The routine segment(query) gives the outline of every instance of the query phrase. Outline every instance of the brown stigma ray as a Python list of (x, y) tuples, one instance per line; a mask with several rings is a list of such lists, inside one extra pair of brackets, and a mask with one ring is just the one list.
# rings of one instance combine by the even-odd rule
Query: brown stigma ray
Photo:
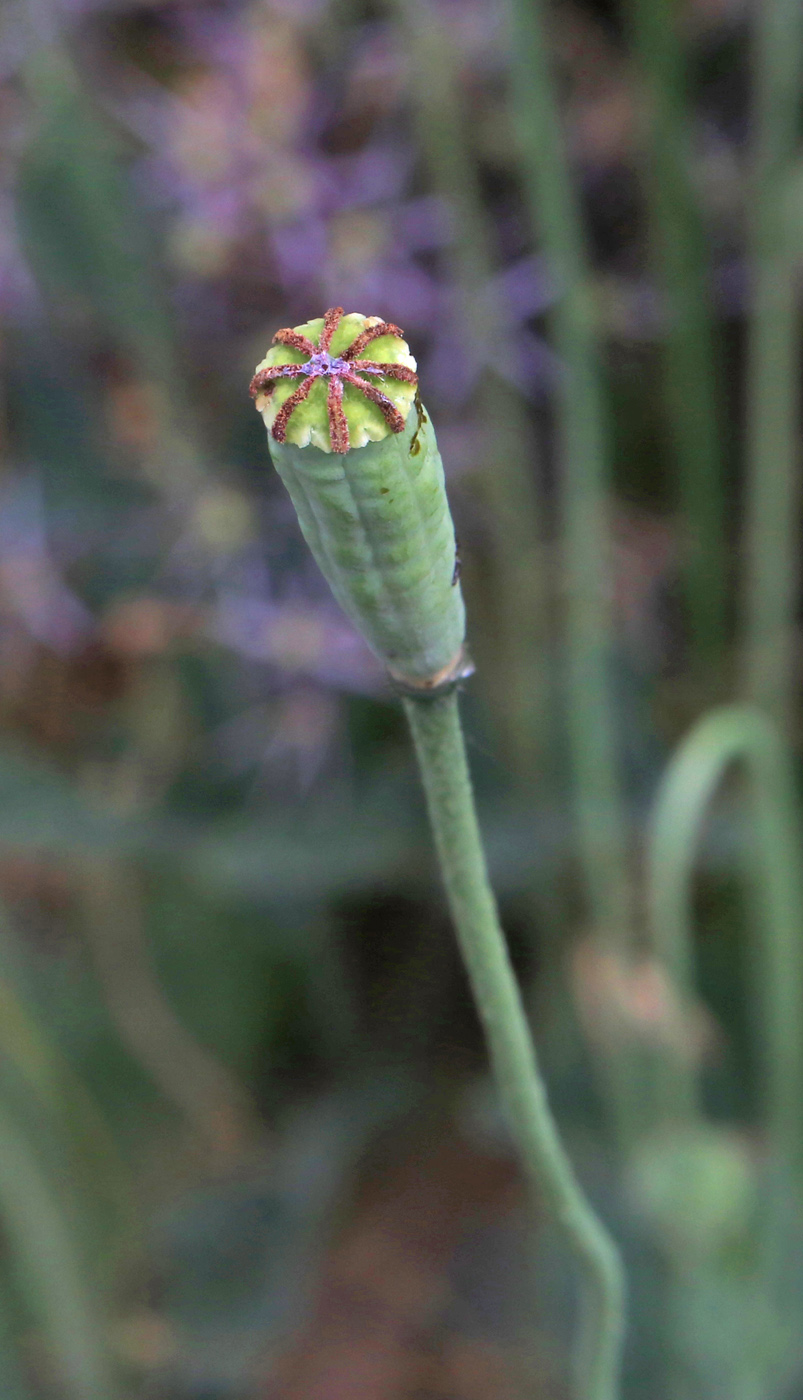
[(416, 384), (418, 379), (417, 373), (406, 366), (390, 362), (376, 362), (361, 359), (349, 361), (349, 368), (360, 373), (378, 373), (384, 376), (397, 379)]
[(392, 432), (401, 433), (406, 420), (389, 397), (362, 376), (368, 373), (417, 385), (418, 377), (407, 365), (357, 358), (369, 343), (383, 335), (392, 335), (402, 339), (404, 333), (394, 324), (382, 321), (364, 330), (340, 356), (332, 356), (330, 350), (332, 339), (344, 314), (342, 306), (327, 310), (317, 346), (307, 337), (293, 329), (281, 329), (273, 338), (273, 343), (293, 348), (308, 356), (305, 362), (272, 366), (256, 372), (249, 388), (253, 398), (262, 395), (269, 400), (279, 381), (285, 377), (302, 381), (279, 410), (271, 430), (276, 441), (285, 442), (289, 420), (296, 408), (305, 401), (316, 379), (327, 380), (327, 411), (332, 452), (344, 455), (350, 448), (349, 426), (343, 404), (343, 385), (348, 384), (361, 392), (378, 407)]
[(403, 333), (394, 323), (380, 322), (373, 326), (365, 329), (346, 350), (343, 355), (344, 359), (352, 361), (371, 341), (384, 335), (393, 335), (403, 339)]
[(331, 445), (334, 453), (345, 454), (350, 448), (348, 424), (343, 406), (343, 386), (340, 379), (332, 377), (329, 382), (327, 401)]
[(405, 419), (389, 398), (373, 385), (356, 374), (344, 373), (342, 377), (343, 381), (362, 391), (368, 399), (377, 405), (394, 433), (400, 433), (404, 430)]
[(331, 308), (325, 313), (324, 324), (320, 337), (319, 344), (319, 349), (323, 351), (329, 351), (333, 335), (343, 316), (344, 312), (342, 307)]
[(275, 366), (264, 369), (255, 374), (250, 383), (250, 392), (252, 397), (256, 398), (259, 394), (264, 394), (268, 399), (275, 388), (278, 381), (283, 378), (297, 378), (302, 369), (302, 364), (289, 364), (287, 365)]
[(273, 344), (281, 344), (298, 350), (311, 356), (316, 348), (308, 338), (289, 328), (278, 330), (273, 338)]
[(308, 396), (315, 382), (313, 378), (305, 379), (301, 384), (287, 400), (281, 408), (278, 413), (272, 429), (275, 440), (279, 442), (284, 442), (286, 438), (286, 431), (288, 422), (292, 413)]

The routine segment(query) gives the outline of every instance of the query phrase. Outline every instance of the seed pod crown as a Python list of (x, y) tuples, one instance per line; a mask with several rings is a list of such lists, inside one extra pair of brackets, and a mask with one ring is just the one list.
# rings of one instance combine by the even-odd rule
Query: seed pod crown
[(326, 315), (295, 328), (278, 330), (271, 349), (257, 368), (250, 389), (273, 440), (341, 454), (403, 431), (417, 391), (417, 367), (399, 328), (376, 317), (367, 317), (335, 307), (327, 311)]

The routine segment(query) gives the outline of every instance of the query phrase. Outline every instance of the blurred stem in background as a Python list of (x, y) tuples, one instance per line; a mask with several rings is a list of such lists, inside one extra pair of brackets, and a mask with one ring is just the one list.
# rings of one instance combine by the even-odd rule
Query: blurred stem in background
[(626, 825), (619, 778), (610, 671), (614, 638), (611, 619), (606, 458), (593, 300), (576, 200), (568, 167), (549, 67), (549, 52), (539, 0), (511, 0), (511, 57), (515, 130), (532, 217), (557, 284), (557, 301), (551, 318), (557, 349), (563, 362), (558, 413), (559, 477), (563, 514), (568, 674), (568, 720), (577, 791), (581, 852), (592, 907), (599, 933), (617, 949), (627, 945), (632, 926)]
[(444, 202), (450, 221), (450, 247), (458, 298), (459, 339), (471, 358), (476, 383), (473, 392), (473, 421), (482, 435), (482, 469), (480, 487), (489, 507), (487, 516), (493, 547), (493, 571), (499, 593), (490, 628), (496, 645), (492, 666), (481, 667), (502, 723), (503, 737), (522, 785), (532, 790), (555, 761), (550, 720), (550, 645), (544, 551), (543, 506), (539, 496), (535, 442), (520, 395), (497, 371), (494, 363), (504, 355), (510, 369), (515, 353), (503, 309), (492, 299), (491, 286), (495, 270), (491, 234), (475, 164), (466, 141), (467, 119), (461, 100), (454, 47), (431, 6), (420, 0), (391, 0), (406, 41), (409, 77), (419, 138), (432, 186)]
[(581, 1265), (586, 1302), (577, 1349), (575, 1392), (577, 1400), (615, 1400), (619, 1393), (619, 1368), (624, 1329), (624, 1275), (616, 1247), (583, 1195), (554, 1124), (488, 876), (477, 819), (460, 720), (457, 691), (453, 686), (445, 696), (404, 699), (404, 705), (414, 740), (447, 897), (488, 1044), (492, 1066), (510, 1131), (529, 1180), (567, 1236)]
[(5, 1400), (36, 1400), (24, 1372), (18, 1345), (15, 1326), (19, 1311), (18, 1304), (9, 1280), (0, 1274), (0, 1390)]
[[(49, 1362), (64, 1400), (113, 1400), (115, 1393), (105, 1335), (108, 1323), (101, 1302), (123, 1245), (130, 1249), (138, 1234), (129, 1178), (101, 1113), (68, 1061), (48, 1039), (16, 984), (25, 977), (21, 962), (24, 951), (4, 911), (0, 907), (0, 1230), (4, 1242), (3, 1263), (20, 1303), (20, 1321), (42, 1329), (47, 1342)], [(0, 1351), (13, 1346), (15, 1329), (8, 1310), (13, 1298), (2, 1282), (0, 1296), (5, 1312), (5, 1342)], [(11, 1361), (0, 1360), (0, 1389), (6, 1394)]]
[(96, 339), (113, 347), (151, 390), (150, 398), (157, 421), (156, 443), (143, 462), (143, 471), (160, 494), (184, 507), (187, 494), (202, 484), (206, 471), (199, 445), (193, 438), (193, 416), (180, 369), (165, 296), (156, 273), (154, 250), (122, 165), (117, 140), (96, 111), (67, 52), (56, 44), (38, 49), (20, 70), (30, 105), (30, 133), (18, 165), (15, 199), (21, 242), (56, 328), (72, 332), (71, 316), (90, 310)]
[[(509, 0), (513, 119), (532, 220), (558, 288), (551, 325), (562, 368), (558, 408), (558, 447), (566, 621), (567, 722), (576, 798), (580, 857), (597, 937), (611, 953), (626, 960), (631, 957), (635, 927), (626, 815), (622, 792), (611, 676), (614, 640), (611, 606), (606, 453), (595, 312), (578, 206), (567, 158), (552, 76), (541, 0)], [(604, 1065), (605, 1085), (620, 1146), (624, 1148), (639, 1135), (645, 1112), (636, 1056), (624, 1047), (610, 1047)]]
[[(760, 1055), (766, 1087), (766, 1123), (774, 1157), (799, 1170), (803, 1162), (803, 1022), (799, 1013), (803, 1000), (803, 875), (800, 868), (803, 837), (792, 773), (792, 757), (774, 727), (761, 713), (748, 707), (732, 706), (712, 711), (689, 733), (665, 774), (652, 817), (649, 847), (649, 900), (652, 935), (656, 951), (670, 971), (686, 1007), (694, 1000), (695, 963), (692, 926), (692, 884), (702, 825), (710, 802), (730, 766), (740, 761), (748, 772), (755, 837), (755, 856), (747, 857), (748, 876), (755, 883), (758, 896), (754, 914), (756, 950), (753, 962), (760, 992)], [(661, 1102), (667, 1118), (689, 1117), (698, 1099), (690, 1064), (675, 1058), (669, 1066)]]
[(67, 1178), (91, 1183), (93, 1212), (95, 1217), (94, 1244), (106, 1270), (110, 1272), (121, 1246), (135, 1245), (138, 1232), (131, 1182), (106, 1121), (80, 1077), (40, 1029), (35, 1013), (17, 991), (11, 964), (15, 950), (5, 915), (0, 913), (0, 1082), (16, 1083), (27, 1108), (40, 1125), (40, 1140), (47, 1143), (50, 1155)]
[[(109, 1014), (124, 1045), (169, 1102), (175, 1106), (217, 1167), (231, 1161), (254, 1136), (258, 1115), (246, 1091), (182, 1021), (161, 984), (148, 947), (144, 891), (136, 872), (119, 859), (103, 856), (75, 861), (74, 872), (83, 916), (82, 925)], [(97, 798), (115, 808), (144, 814), (162, 802), (187, 754), (187, 715), (176, 671), (176, 658), (140, 661), (122, 711), (127, 744), (109, 763), (86, 766), (83, 785)]]
[[(102, 1301), (114, 1276), (122, 1247), (129, 1250), (139, 1242), (130, 1182), (103, 1117), (70, 1064), (47, 1039), (14, 983), (15, 943), (4, 913), (0, 913), (0, 1216), (4, 1246), (3, 1263), (19, 1302), (19, 1324), (41, 1328), (47, 1340), (48, 1363), (66, 1400), (95, 1400), (112, 1395)], [(12, 1296), (0, 1283), (0, 1297), (5, 1313), (6, 1350), (16, 1342)], [(6, 1399), (6, 1358), (0, 1359), (0, 1392)]]
[(791, 171), (800, 132), (800, 102), (803, 73), (803, 8), (798, 0), (763, 0), (754, 7), (755, 41), (752, 185), (748, 194), (752, 320), (748, 345), (745, 634), (744, 689), (747, 697), (765, 709), (788, 732), (794, 691), (794, 622), (799, 581), (798, 546), (800, 531), (799, 463), (800, 403), (799, 309), (790, 244), (788, 196)]
[(175, 1013), (159, 983), (148, 954), (142, 915), (142, 894), (134, 877), (121, 863), (108, 859), (85, 860), (77, 869), (83, 915), (83, 931), (91, 949), (107, 1009), (124, 1044), (170, 1103), (174, 1104), (218, 1166), (236, 1157), (253, 1134), (257, 1116), (243, 1089), (189, 1031)]
[(713, 322), (703, 223), (692, 179), (692, 150), (680, 28), (684, 17), (673, 0), (630, 0), (630, 16), (637, 66), (636, 79), (646, 105), (644, 165), (653, 253), (662, 293), (664, 318), (663, 377), (666, 428), (673, 445), (684, 534), (684, 588), (693, 660), (698, 672), (720, 662), (727, 637), (727, 533), (719, 369)]
[(41, 1321), (50, 1344), (64, 1400), (112, 1400), (117, 1393), (112, 1376), (104, 1333), (104, 1321), (92, 1288), (70, 1215), (28, 1137), (0, 1103), (0, 1219), (14, 1273), (35, 1317)]
[[(755, 1347), (755, 1324), (744, 1325), (744, 1337), (731, 1343), (718, 1366), (717, 1391), (756, 1400), (785, 1393), (796, 1363), (799, 1297), (789, 1286), (789, 1261), (799, 1247), (794, 1223), (799, 1217), (803, 1142), (803, 886), (800, 863), (803, 836), (792, 774), (792, 757), (774, 725), (755, 709), (732, 705), (709, 713), (691, 732), (676, 753), (662, 783), (650, 825), (648, 895), (653, 946), (670, 971), (687, 1015), (694, 1004), (693, 880), (702, 827), (709, 806), (727, 771), (736, 763), (744, 767), (748, 783), (753, 840), (744, 853), (745, 874), (752, 890), (750, 975), (758, 987), (758, 1013), (754, 1018), (768, 1154), (767, 1197), (758, 1218), (747, 1201), (742, 1211), (743, 1255), (738, 1274), (751, 1288), (750, 1314), (760, 1319), (761, 1347)], [(659, 1071), (657, 1108), (665, 1149), (684, 1142), (704, 1172), (709, 1151), (722, 1170), (735, 1145), (716, 1125), (694, 1127), (702, 1106), (692, 1054), (668, 1052)], [(684, 1227), (676, 1236), (688, 1244), (670, 1264), (670, 1281), (681, 1310), (703, 1272), (697, 1232)], [(690, 1179), (694, 1158), (691, 1154), (685, 1176), (681, 1172), (666, 1201), (671, 1217), (688, 1222)], [(738, 1317), (732, 1265), (724, 1254), (716, 1263), (715, 1278), (726, 1312)], [(704, 1357), (695, 1357), (699, 1394), (706, 1392)], [(674, 1343), (682, 1348), (683, 1334), (691, 1328), (676, 1325)], [(688, 1357), (681, 1384), (681, 1393), (688, 1393)], [(749, 1239), (758, 1227), (758, 1249)]]

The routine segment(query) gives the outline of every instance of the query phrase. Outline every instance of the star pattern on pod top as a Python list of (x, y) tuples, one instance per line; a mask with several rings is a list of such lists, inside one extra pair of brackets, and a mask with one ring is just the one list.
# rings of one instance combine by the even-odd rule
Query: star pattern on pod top
[[(398, 327), (379, 318), (355, 314), (345, 315), (342, 307), (329, 308), (324, 317), (295, 328), (280, 329), (273, 338), (273, 347), (258, 367), (250, 385), (251, 392), (273, 438), (280, 443), (291, 442), (299, 446), (313, 445), (326, 452), (342, 453), (403, 430), (417, 390), (416, 364)], [(371, 344), (378, 358), (365, 358), (363, 352)]]

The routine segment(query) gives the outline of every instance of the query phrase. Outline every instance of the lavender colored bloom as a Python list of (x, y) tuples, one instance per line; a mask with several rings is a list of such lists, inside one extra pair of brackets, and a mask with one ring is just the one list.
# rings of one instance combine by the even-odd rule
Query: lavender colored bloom
[(324, 604), (301, 599), (279, 602), (227, 591), (221, 593), (209, 616), (207, 636), (216, 643), (227, 647), (250, 659), (274, 667), (280, 677), (306, 678), (345, 692), (376, 694), (386, 691), (387, 683), (381, 667), (357, 632), (327, 599)]
[(92, 633), (93, 623), (90, 613), (64, 582), (48, 541), (41, 490), (35, 476), (28, 474), (8, 478), (0, 491), (0, 583), (5, 609), (20, 620), (31, 637), (60, 654), (66, 655), (84, 643)]

